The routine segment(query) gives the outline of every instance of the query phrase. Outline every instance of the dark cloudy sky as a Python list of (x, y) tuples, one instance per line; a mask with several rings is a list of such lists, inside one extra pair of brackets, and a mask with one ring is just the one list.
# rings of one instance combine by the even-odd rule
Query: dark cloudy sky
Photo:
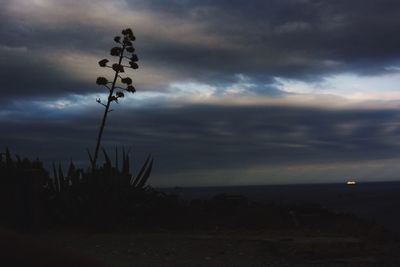
[(96, 77), (113, 75), (96, 64), (101, 58), (110, 58), (109, 49), (114, 45), (112, 40), (123, 28), (131, 27), (137, 37), (136, 48), (141, 69), (131, 73), (138, 93), (122, 100), (110, 115), (104, 138), (104, 146), (111, 150), (115, 145), (132, 148), (135, 167), (143, 161), (147, 153), (153, 153), (156, 161), (152, 184), (165, 186), (266, 184), (345, 181), (350, 176), (362, 181), (398, 180), (400, 167), (400, 1), (396, 0), (257, 0), (252, 1), (222, 0), (154, 0), (86, 0), (1, 0), (0, 5), (0, 76), (1, 80), (0, 117), (0, 148), (8, 147), (18, 154), (40, 158), (48, 164), (53, 161), (66, 163), (72, 158), (82, 166), (87, 164), (86, 147), (93, 150), (103, 108), (95, 102), (96, 97), (105, 98), (106, 92), (95, 84)]

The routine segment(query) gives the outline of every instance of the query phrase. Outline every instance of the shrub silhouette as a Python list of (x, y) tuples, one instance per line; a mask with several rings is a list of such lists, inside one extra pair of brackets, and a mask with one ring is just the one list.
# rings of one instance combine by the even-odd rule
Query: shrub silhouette
[(67, 174), (65, 177), (60, 165), (57, 169), (53, 164), (54, 179), (49, 186), (52, 194), (52, 210), (51, 214), (64, 216), (54, 218), (59, 222), (78, 224), (87, 223), (103, 226), (106, 224), (110, 224), (122, 222), (124, 217), (135, 216), (132, 206), (138, 201), (138, 195), (146, 194), (152, 190), (147, 184), (152, 168), (153, 161), (149, 155), (137, 176), (133, 176), (130, 172), (130, 168), (129, 153), (122, 152), (122, 165), (120, 169), (118, 167), (118, 157), (116, 157), (115, 167), (104, 149), (103, 150), (105, 161), (103, 166), (87, 170), (77, 169), (71, 161)]
[(43, 186), (49, 179), (48, 173), (44, 169), (41, 162), (37, 160), (31, 161), (25, 158), (23, 159), (17, 155), (15, 161), (7, 148), (5, 153), (0, 153), (0, 208), (1, 212), (0, 222), (8, 226), (16, 227), (23, 230), (29, 230), (29, 228), (38, 226), (42, 222), (44, 203), (43, 203), (45, 192)]
[(51, 226), (67, 226), (82, 227), (96, 230), (121, 229), (126, 231), (145, 228), (185, 229), (189, 230), (202, 229), (266, 229), (273, 231), (304, 231), (304, 233), (314, 233), (316, 229), (322, 229), (326, 232), (337, 232), (354, 236), (364, 236), (372, 231), (375, 236), (388, 238), (383, 228), (376, 228), (376, 225), (366, 223), (345, 214), (341, 215), (335, 214), (317, 205), (306, 204), (283, 206), (272, 203), (254, 202), (239, 195), (220, 194), (208, 200), (193, 200), (189, 202), (182, 199), (177, 195), (160, 192), (147, 185), (152, 166), (152, 160), (149, 156), (136, 177), (130, 173), (129, 154), (122, 150), (121, 165), (117, 156), (113, 166), (110, 158), (104, 150), (105, 163), (93, 170), (91, 166), (84, 170), (78, 168), (71, 162), (65, 174), (60, 166), (53, 165), (53, 178), (49, 175), (38, 160), (31, 161), (17, 156), (13, 158), (7, 149), (4, 153), (0, 153), (0, 224), (20, 230), (34, 230)]
[(89, 168), (85, 170), (77, 168), (72, 161), (65, 175), (60, 164), (57, 168), (53, 163), (53, 177), (44, 169), (40, 161), (31, 161), (27, 159), (21, 159), (18, 155), (14, 161), (8, 149), (0, 156), (0, 193), (1, 223), (11, 227), (22, 229), (38, 228), (56, 224), (69, 225), (88, 225), (96, 227), (112, 226), (136, 216), (137, 207), (152, 199), (158, 193), (147, 184), (152, 169), (153, 161), (150, 155), (148, 157), (136, 176), (131, 175), (129, 153), (122, 152), (122, 161), (121, 168), (118, 168), (118, 156), (114, 167), (109, 157), (104, 149), (105, 162), (102, 166), (95, 169)]

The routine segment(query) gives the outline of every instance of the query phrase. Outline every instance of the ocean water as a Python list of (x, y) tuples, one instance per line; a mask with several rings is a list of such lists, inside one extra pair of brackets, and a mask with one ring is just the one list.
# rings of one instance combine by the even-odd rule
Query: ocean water
[(375, 182), (373, 183), (359, 183), (354, 186), (349, 186), (345, 184), (312, 184), (290, 185), (271, 185), (249, 186), (215, 187), (192, 187), (164, 188), (163, 191), (170, 193), (177, 194), (184, 199), (188, 200), (195, 199), (207, 199), (222, 193), (247, 196), (251, 200), (266, 202), (273, 202), (283, 204), (288, 204), (317, 203), (324, 207), (334, 211), (354, 214), (361, 218), (380, 224), (393, 231), (400, 232), (400, 182)]

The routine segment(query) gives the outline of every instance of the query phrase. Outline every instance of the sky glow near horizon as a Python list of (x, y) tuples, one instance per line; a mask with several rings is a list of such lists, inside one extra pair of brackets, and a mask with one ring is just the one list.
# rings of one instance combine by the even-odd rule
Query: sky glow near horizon
[(56, 161), (66, 162), (71, 158), (85, 165), (85, 148), (93, 145), (102, 110), (94, 99), (106, 97), (106, 91), (94, 84), (97, 76), (111, 77), (109, 70), (98, 67), (97, 62), (103, 58), (113, 59), (108, 52), (113, 45), (113, 37), (126, 27), (131, 27), (137, 37), (135, 45), (139, 60), (140, 70), (126, 73), (133, 78), (137, 93), (121, 100), (110, 115), (104, 142), (106, 147), (122, 146), (133, 147), (139, 162), (150, 151), (156, 156), (156, 168), (152, 180), (155, 185), (218, 185), (320, 182), (341, 181), (349, 176), (357, 176), (361, 180), (398, 180), (397, 162), (400, 158), (400, 37), (396, 34), (400, 24), (397, 16), (400, 11), (400, 3), (390, 0), (380, 2), (355, 0), (330, 2), (317, 0), (191, 1), (98, 0), (94, 1), (38, 0), (33, 1), (7, 0), (0, 4), (0, 77), (3, 82), (0, 116), (2, 130), (0, 146), (9, 147), (18, 154), (42, 158), (45, 162)]

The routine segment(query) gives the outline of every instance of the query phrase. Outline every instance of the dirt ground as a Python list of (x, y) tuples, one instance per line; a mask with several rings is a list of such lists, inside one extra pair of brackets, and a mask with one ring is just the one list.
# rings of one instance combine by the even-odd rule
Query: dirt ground
[(55, 248), (98, 260), (109, 266), (261, 266), (271, 267), (288, 266), (302, 267), (309, 266), (367, 266), (381, 267), (400, 266), (400, 249), (396, 242), (381, 240), (371, 240), (355, 237), (305, 233), (275, 233), (259, 231), (200, 231), (189, 232), (177, 231), (163, 231), (159, 230), (125, 233), (99, 233), (51, 232), (34, 236), (36, 241), (50, 245)]

